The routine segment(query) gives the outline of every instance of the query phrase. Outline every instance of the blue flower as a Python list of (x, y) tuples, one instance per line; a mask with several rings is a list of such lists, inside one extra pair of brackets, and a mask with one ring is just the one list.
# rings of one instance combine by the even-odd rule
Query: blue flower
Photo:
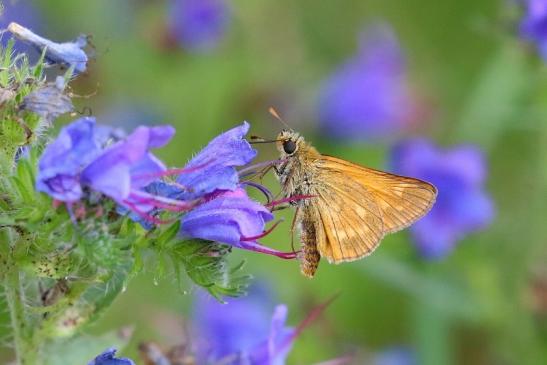
[(112, 348), (106, 350), (88, 363), (88, 365), (136, 365), (131, 359), (125, 358), (116, 358), (114, 357), (117, 350)]
[(368, 140), (388, 137), (399, 131), (410, 121), (413, 110), (413, 102), (407, 86), (405, 62), (403, 55), (395, 35), (390, 27), (384, 24), (369, 28), (363, 38), (359, 53), (341, 66), (324, 82), (319, 95), (319, 118), (323, 132), (326, 136), (347, 140)]
[(544, 0), (525, 0), (526, 8), (526, 14), (520, 24), (520, 33), (522, 38), (536, 44), (542, 57), (547, 60), (547, 2)]
[(74, 108), (70, 97), (64, 93), (65, 85), (65, 80), (63, 76), (57, 76), (55, 83), (49, 83), (41, 87), (24, 97), (21, 109), (27, 110), (35, 113), (48, 122), (51, 123), (58, 117), (63, 114), (71, 112)]
[(157, 206), (155, 197), (146, 192), (143, 188), (159, 178), (166, 168), (162, 162), (149, 152), (150, 149), (164, 146), (172, 137), (175, 131), (172, 126), (144, 127), (140, 126), (130, 135), (106, 149), (83, 170), (81, 176), (81, 183), (108, 196), (120, 204), (138, 213), (144, 214)]
[(80, 174), (84, 167), (101, 154), (105, 140), (103, 140), (104, 135), (96, 131), (95, 118), (85, 117), (75, 121), (62, 129), (57, 138), (46, 147), (39, 161), (36, 189), (46, 193), (58, 200), (65, 202), (72, 202), (82, 199), (82, 187), (80, 183)]
[(194, 329), (197, 340), (197, 351), (198, 363), (220, 363), (234, 365), (250, 364), (255, 365), (283, 365), (298, 331), (286, 326), (287, 307), (283, 305), (278, 305), (274, 307), (272, 299), (265, 287), (254, 285), (247, 297), (235, 298), (227, 304), (221, 304), (209, 297), (198, 296), (198, 300), (194, 308)]
[[(171, 126), (139, 127), (130, 135), (120, 139), (119, 132), (105, 127), (96, 127), (94, 118), (82, 118), (63, 128), (57, 139), (48, 145), (40, 159), (36, 186), (38, 190), (48, 194), (57, 200), (70, 203), (83, 199), (84, 187), (103, 194), (143, 219), (156, 223), (163, 223), (149, 213), (160, 208), (164, 210), (178, 212), (189, 209), (193, 204), (154, 194), (154, 189), (146, 189), (151, 183), (160, 182), (160, 177), (172, 173), (148, 150), (164, 146), (172, 137), (175, 129)], [(120, 140), (105, 148), (107, 141), (113, 138)], [(162, 188), (162, 193), (168, 191)], [(181, 169), (174, 172), (180, 173)]]
[(487, 168), (483, 154), (478, 148), (471, 146), (459, 146), (447, 151), (441, 151), (429, 141), (420, 139), (414, 139), (401, 143), (392, 150), (392, 164), (395, 172), (400, 174), (419, 178), (434, 184), (438, 190), (438, 195), (436, 203), (429, 214), (413, 225), (411, 231), (414, 240), (420, 253), (427, 258), (440, 258), (450, 253), (458, 240), (463, 239), (468, 233), (487, 227), (494, 217), (494, 209), (492, 201), (488, 194), (484, 190)]
[(53, 64), (58, 64), (65, 67), (74, 67), (74, 73), (80, 73), (85, 72), (87, 64), (88, 58), (83, 49), (87, 46), (87, 37), (81, 34), (74, 42), (57, 43), (42, 37), (34, 33), (29, 29), (22, 26), (14, 22), (8, 25), (8, 30), (19, 39), (29, 44), (35, 48), (41, 53), (45, 50), (45, 56), (46, 60)]
[(269, 248), (258, 243), (257, 239), (265, 235), (264, 229), (265, 223), (273, 219), (271, 212), (262, 205), (250, 199), (244, 189), (239, 188), (233, 191), (219, 191), (207, 197), (205, 202), (191, 210), (182, 217), (181, 231), (180, 232), (183, 237), (195, 238), (223, 243), (247, 250), (269, 254), (288, 259), (296, 257), (294, 253), (285, 253)]
[(179, 197), (185, 200), (194, 199), (202, 197), (217, 190), (234, 190), (238, 187), (239, 178), (238, 173), (235, 167), (246, 165), (255, 157), (257, 153), (243, 137), (247, 134), (250, 126), (246, 121), (243, 124), (228, 131), (218, 136), (214, 139), (184, 167), (188, 172), (183, 173), (178, 177), (177, 182), (183, 186), (188, 187), (187, 191), (181, 193)]
[(171, 0), (169, 19), (169, 26), (171, 34), (178, 42), (182, 47), (191, 50), (207, 50), (215, 47), (224, 35), (229, 24), (230, 20), (230, 10), (226, 0)]

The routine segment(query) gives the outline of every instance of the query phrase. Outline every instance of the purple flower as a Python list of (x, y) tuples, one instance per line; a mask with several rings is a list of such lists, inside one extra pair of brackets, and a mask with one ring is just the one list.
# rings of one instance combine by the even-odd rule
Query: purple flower
[(169, 22), (169, 26), (171, 34), (178, 42), (182, 47), (191, 50), (207, 50), (215, 47), (223, 36), (230, 22), (230, 10), (226, 0), (171, 0)]
[[(155, 188), (146, 190), (148, 186), (159, 181), (162, 176), (172, 173), (148, 150), (164, 146), (172, 137), (175, 129), (171, 126), (139, 127), (130, 135), (105, 148), (106, 141), (113, 137), (120, 139), (115, 130), (108, 128), (95, 126), (95, 118), (82, 118), (62, 129), (57, 139), (48, 145), (39, 162), (39, 168), (36, 186), (38, 190), (46, 193), (60, 201), (71, 203), (82, 199), (84, 187), (103, 194), (140, 217), (156, 223), (163, 223), (148, 213), (159, 208), (169, 211), (179, 212), (191, 208), (193, 203), (174, 200), (154, 193)], [(174, 172), (180, 173), (181, 169)]]
[(368, 29), (361, 42), (359, 53), (341, 66), (323, 83), (319, 98), (319, 117), (324, 135), (347, 140), (368, 140), (388, 137), (399, 131), (408, 123), (413, 112), (413, 102), (408, 90), (404, 57), (394, 33), (388, 25), (383, 24)]
[(265, 235), (264, 229), (265, 223), (272, 220), (273, 216), (270, 211), (260, 204), (250, 199), (244, 189), (239, 188), (233, 191), (219, 191), (207, 197), (205, 202), (190, 211), (183, 216), (180, 233), (184, 237), (196, 238), (228, 244), (240, 248), (273, 255), (283, 258), (295, 258), (295, 253), (286, 253), (271, 249), (258, 243), (257, 239)]
[(418, 363), (414, 352), (408, 348), (402, 347), (392, 347), (384, 350), (375, 355), (372, 364), (375, 365), (417, 365)]
[(106, 350), (88, 363), (88, 365), (136, 365), (131, 359), (125, 358), (116, 358), (114, 357), (117, 350), (112, 348)]
[(520, 33), (522, 38), (536, 44), (542, 57), (547, 60), (547, 1), (543, 0), (525, 0), (526, 8), (526, 14), (520, 24)]
[(411, 232), (418, 249), (422, 255), (428, 258), (440, 258), (450, 253), (456, 242), (469, 233), (486, 227), (493, 220), (494, 210), (492, 200), (484, 190), (487, 168), (482, 152), (478, 148), (471, 146), (459, 146), (447, 151), (441, 151), (429, 141), (421, 139), (414, 139), (401, 143), (392, 150), (392, 162), (395, 173), (419, 178), (434, 184), (438, 190), (438, 195), (436, 203), (428, 215), (420, 220), (412, 226)]
[(202, 197), (217, 190), (234, 190), (238, 187), (239, 177), (235, 167), (246, 165), (255, 157), (257, 153), (243, 137), (247, 134), (250, 126), (246, 121), (243, 124), (219, 135), (214, 139), (198, 154), (186, 165), (185, 170), (195, 169), (195, 171), (185, 172), (178, 177), (177, 182), (183, 186), (190, 189), (181, 193), (179, 197), (186, 200)]
[(156, 127), (139, 127), (130, 135), (106, 149), (102, 154), (95, 159), (81, 172), (81, 183), (110, 197), (119, 204), (139, 213), (145, 214), (155, 208), (158, 204), (156, 197), (148, 193), (144, 189), (147, 185), (158, 179), (166, 169), (162, 162), (149, 152), (150, 149), (164, 146), (173, 137), (175, 130), (170, 126), (160, 126)]
[[(297, 334), (296, 330), (286, 326), (287, 307), (283, 305), (274, 306), (270, 296), (264, 287), (254, 286), (247, 297), (234, 299), (226, 304), (221, 304), (209, 297), (199, 296), (198, 301), (194, 307), (194, 330), (198, 339), (196, 351), (199, 363), (220, 363), (234, 365), (252, 364), (257, 365), (283, 365)], [(273, 316), (270, 318), (273, 309)]]
[(82, 187), (80, 183), (80, 174), (84, 167), (100, 155), (105, 141), (104, 134), (98, 133), (95, 124), (95, 118), (85, 117), (77, 120), (62, 129), (58, 137), (46, 147), (39, 161), (36, 187), (38, 191), (43, 191), (59, 201), (72, 202), (82, 199)]
[(45, 50), (45, 56), (46, 60), (53, 64), (58, 64), (65, 67), (74, 67), (74, 73), (80, 73), (85, 72), (87, 64), (88, 58), (86, 54), (83, 50), (87, 44), (87, 37), (81, 34), (74, 42), (57, 43), (42, 37), (34, 33), (29, 29), (22, 26), (12, 21), (8, 26), (8, 30), (19, 39), (31, 45), (41, 53)]
[(28, 110), (37, 114), (49, 123), (53, 122), (56, 118), (63, 114), (70, 112), (74, 109), (71, 99), (64, 93), (65, 85), (65, 80), (63, 76), (57, 76), (55, 83), (49, 83), (32, 92), (24, 97), (21, 109)]
[[(21, 24), (25, 24), (29, 27), (39, 31), (41, 20), (38, 12), (31, 2), (21, 1), (2, 1), (3, 10), (0, 14), (0, 29), (6, 29), (11, 22), (16, 22)], [(16, 44), (14, 47), (15, 51), (19, 53), (28, 53), (28, 45), (24, 45)], [(1, 45), (5, 47), (10, 37), (4, 36), (0, 36)]]

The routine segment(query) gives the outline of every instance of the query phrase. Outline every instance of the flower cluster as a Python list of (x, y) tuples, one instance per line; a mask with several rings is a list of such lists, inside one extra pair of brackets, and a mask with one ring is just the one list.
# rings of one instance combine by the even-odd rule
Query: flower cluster
[[(190, 363), (200, 365), (284, 365), (296, 338), (324, 311), (330, 300), (318, 306), (295, 328), (286, 325), (288, 310), (287, 305), (276, 303), (266, 285), (259, 281), (252, 286), (248, 295), (223, 304), (213, 300), (208, 296), (196, 294), (190, 326), (190, 344), (185, 344), (183, 350), (173, 351), (177, 347), (165, 352), (159, 346), (152, 343), (140, 344), (141, 354), (145, 363), (161, 364)], [(112, 363), (96, 361), (100, 358), (113, 357), (113, 349), (108, 349), (89, 365), (106, 365)], [(324, 363), (341, 365), (349, 363), (349, 358), (345, 357)], [(127, 359), (114, 359), (116, 365), (128, 365), (133, 364)], [(185, 363), (181, 358), (187, 359)]]
[[(249, 198), (239, 181), (239, 175), (236, 167), (246, 165), (256, 156), (256, 152), (244, 138), (249, 129), (249, 124), (245, 123), (222, 134), (213, 140), (182, 169), (169, 169), (149, 150), (165, 146), (176, 132), (172, 126), (139, 127), (126, 137), (111, 128), (96, 125), (95, 118), (84, 117), (63, 128), (57, 138), (47, 146), (40, 159), (36, 188), (58, 201), (66, 203), (69, 210), (76, 203), (97, 195), (108, 197), (118, 205), (120, 212), (129, 212), (131, 218), (140, 222), (148, 229), (154, 225), (173, 222), (160, 217), (165, 213), (187, 213), (181, 216), (180, 237), (215, 241), (241, 248), (273, 255), (283, 258), (294, 258), (296, 254), (282, 252), (268, 248), (258, 243), (257, 239), (264, 235), (265, 224), (274, 218), (267, 208)], [(177, 175), (176, 180), (163, 178)]]
[(406, 79), (406, 71), (403, 53), (391, 28), (386, 24), (381, 24), (368, 29), (362, 38), (359, 53), (334, 71), (323, 84), (319, 99), (319, 117), (323, 134), (336, 138), (348, 140), (370, 140), (391, 136), (397, 131), (404, 128), (411, 119), (414, 107), (413, 102)]
[(494, 214), (494, 207), (491, 199), (483, 189), (487, 172), (486, 164), (482, 153), (478, 148), (471, 146), (459, 146), (447, 151), (440, 150), (429, 141), (422, 139), (415, 139), (402, 142), (393, 149), (392, 156), (392, 164), (394, 171), (401, 174), (423, 179), (434, 184), (438, 190), (438, 195), (436, 203), (429, 214), (416, 223), (411, 228), (411, 232), (418, 249), (426, 258), (441, 258), (451, 252), (456, 242), (471, 232), (485, 227), (492, 221)]

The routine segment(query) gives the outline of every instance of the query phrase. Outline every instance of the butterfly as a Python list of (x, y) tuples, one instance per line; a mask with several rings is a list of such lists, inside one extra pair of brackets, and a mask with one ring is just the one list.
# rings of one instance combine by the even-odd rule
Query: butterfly
[(396, 232), (409, 226), (425, 215), (433, 207), (437, 194), (437, 189), (430, 183), (414, 178), (401, 176), (369, 168), (338, 158), (321, 154), (298, 133), (290, 129), (285, 129), (275, 138), (276, 146), (280, 153), (279, 162), (274, 165), (274, 170), (281, 185), (284, 198), (302, 196), (310, 198), (296, 200), (291, 202), (296, 208), (293, 226), (299, 228), (302, 248), (299, 256), (301, 272), (308, 277), (313, 277), (322, 257), (332, 264), (353, 261), (370, 255), (378, 246), (383, 237), (387, 234)]

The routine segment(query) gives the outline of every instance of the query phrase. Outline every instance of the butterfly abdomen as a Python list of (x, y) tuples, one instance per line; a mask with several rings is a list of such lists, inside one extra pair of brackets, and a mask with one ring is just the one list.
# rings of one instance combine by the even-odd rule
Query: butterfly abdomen
[(302, 248), (300, 259), (300, 269), (303, 275), (312, 278), (317, 270), (321, 257), (317, 247), (317, 239), (315, 227), (313, 221), (304, 217), (301, 223), (301, 236), (300, 236)]

